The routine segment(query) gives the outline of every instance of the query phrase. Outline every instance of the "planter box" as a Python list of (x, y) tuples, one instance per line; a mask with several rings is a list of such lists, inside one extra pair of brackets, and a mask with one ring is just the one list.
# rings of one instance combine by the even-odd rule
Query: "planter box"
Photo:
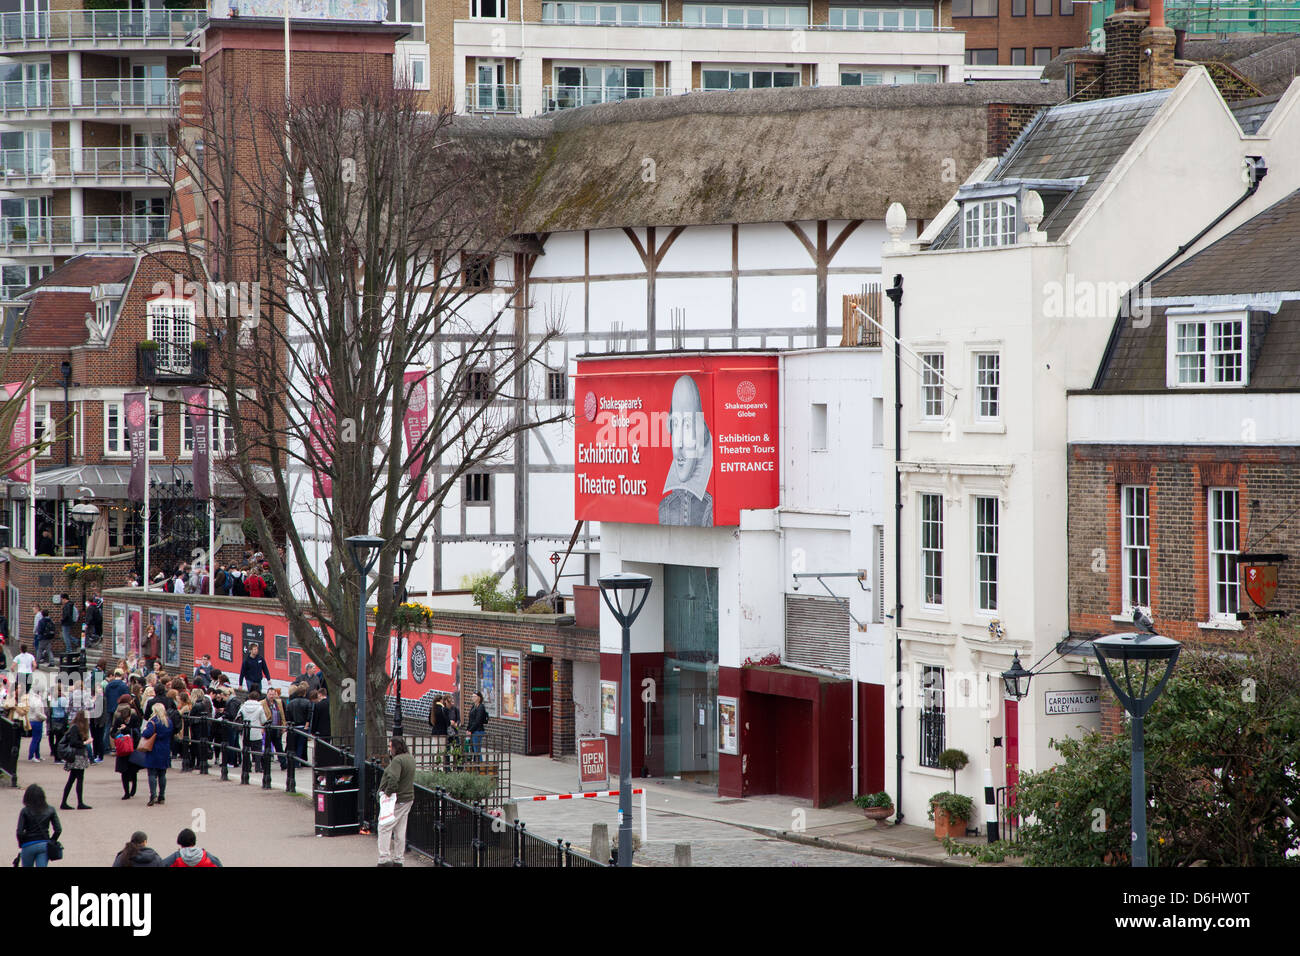
[(955, 839), (965, 836), (968, 822), (967, 818), (950, 818), (947, 812), (937, 806), (934, 810), (935, 837), (940, 840), (950, 836)]

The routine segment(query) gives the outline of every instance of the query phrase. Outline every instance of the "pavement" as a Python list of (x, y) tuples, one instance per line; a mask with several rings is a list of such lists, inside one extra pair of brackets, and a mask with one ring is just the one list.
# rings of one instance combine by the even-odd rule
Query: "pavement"
[[(636, 859), (648, 865), (673, 865), (675, 843), (691, 843), (692, 866), (810, 865), (815, 866), (924, 865), (974, 866), (970, 857), (950, 857), (934, 835), (932, 826), (881, 824), (866, 819), (860, 809), (851, 804), (815, 810), (809, 801), (783, 796), (720, 798), (714, 788), (676, 780), (636, 779), (633, 784), (646, 790), (648, 839)], [(512, 793), (528, 830), (551, 839), (562, 838), (587, 851), (592, 823), (607, 823), (613, 843), (617, 841), (617, 797), (535, 802), (528, 797), (546, 793), (568, 793), (578, 790), (577, 758), (554, 759), (513, 755), (511, 761)], [(633, 796), (633, 832), (640, 835), (640, 796)], [(961, 841), (976, 844), (984, 841), (973, 838)], [(617, 779), (610, 780), (611, 788), (617, 789)]]
[[(240, 786), (237, 771), (224, 783), (216, 770), (206, 776), (193, 772), (181, 773), (178, 760), (168, 773), (166, 803), (149, 807), (146, 772), (140, 770), (136, 797), (123, 801), (120, 778), (114, 771), (112, 757), (87, 769), (83, 794), (91, 810), (59, 810), (65, 856), (55, 867), (107, 867), (137, 829), (149, 835), (149, 845), (164, 857), (176, 849), (176, 836), (183, 827), (195, 830), (200, 845), (216, 855), (225, 866), (309, 866), (313, 867), (376, 866), (377, 856), (375, 837), (316, 837), (310, 796), (303, 794), (292, 795), (283, 791), (283, 773), (272, 773), (277, 789), (267, 792), (260, 788), (260, 775), (254, 775), (250, 786)], [(9, 788), (7, 778), (0, 779), (0, 818), (16, 822), (25, 788), (33, 782), (42, 786), (51, 805), (58, 805), (67, 776), (60, 763), (49, 758), (47, 741), (42, 743), (42, 762), (27, 762), (24, 739), (18, 766), (18, 788)], [(406, 866), (428, 865), (417, 853), (406, 854)], [(298, 780), (310, 787), (310, 776), (303, 774)], [(70, 805), (76, 806), (75, 792), (69, 796)]]
[[(134, 830), (144, 830), (160, 856), (174, 851), (176, 834), (185, 826), (195, 830), (201, 844), (230, 866), (375, 866), (375, 837), (317, 838), (309, 795), (284, 793), (284, 773), (274, 769), (272, 791), (261, 790), (259, 773), (248, 787), (239, 784), (237, 769), (225, 783), (214, 768), (212, 774), (181, 773), (178, 761), (169, 772), (166, 804), (148, 808), (147, 778), (140, 772), (137, 796), (126, 802), (111, 758), (87, 769), (84, 796), (93, 809), (60, 811), (66, 858), (56, 866), (108, 866)], [(648, 866), (674, 866), (676, 845), (690, 844), (691, 866), (850, 866), (975, 865), (969, 857), (949, 857), (928, 826), (875, 824), (851, 804), (816, 810), (806, 801), (785, 797), (719, 798), (715, 789), (679, 780), (635, 780), (647, 792), (647, 841), (637, 850), (636, 863)], [(594, 823), (607, 823), (611, 840), (617, 842), (617, 797), (542, 802), (529, 800), (532, 795), (575, 792), (578, 779), (577, 760), (514, 756), (511, 771), (513, 795), (527, 830), (550, 840), (560, 839), (588, 852)], [(0, 812), (16, 820), (25, 786), (38, 782), (56, 807), (67, 778), (61, 764), (46, 757), (40, 762), (27, 762), (23, 748), (17, 789), (0, 785)], [(406, 856), (407, 866), (429, 866), (428, 860), (413, 852)], [(633, 831), (640, 834), (640, 797), (634, 797)], [(310, 776), (299, 774), (300, 786), (310, 786)]]

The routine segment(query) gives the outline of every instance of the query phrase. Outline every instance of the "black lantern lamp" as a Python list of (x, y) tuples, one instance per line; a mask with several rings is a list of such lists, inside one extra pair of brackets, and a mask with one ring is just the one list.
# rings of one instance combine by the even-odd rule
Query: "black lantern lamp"
[(1144, 719), (1167, 683), (1182, 648), (1178, 641), (1148, 633), (1126, 633), (1094, 639), (1093, 648), (1107, 681), (1131, 718), (1131, 757), (1132, 867), (1139, 868), (1147, 867), (1147, 852)]
[(630, 637), (631, 625), (644, 607), (652, 584), (651, 576), (634, 572), (618, 572), (601, 576), (598, 580), (602, 598), (622, 629), (622, 645), (619, 719), (620, 725), (620, 767), (618, 867), (632, 866), (631, 792), (630, 673)]
[(1032, 672), (1023, 668), (1017, 650), (1014, 654), (1012, 666), (1009, 670), (1001, 674), (1007, 696), (1019, 701), (1028, 695), (1030, 682), (1033, 676)]

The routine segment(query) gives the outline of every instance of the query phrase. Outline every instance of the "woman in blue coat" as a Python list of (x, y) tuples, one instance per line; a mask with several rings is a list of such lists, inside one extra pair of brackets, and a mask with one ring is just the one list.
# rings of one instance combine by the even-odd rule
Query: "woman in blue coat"
[(150, 798), (147, 806), (165, 803), (166, 774), (170, 764), (170, 753), (173, 728), (167, 714), (166, 708), (160, 703), (154, 703), (151, 710), (152, 716), (141, 730), (141, 739), (156, 738), (152, 748), (145, 753), (145, 766), (147, 770)]

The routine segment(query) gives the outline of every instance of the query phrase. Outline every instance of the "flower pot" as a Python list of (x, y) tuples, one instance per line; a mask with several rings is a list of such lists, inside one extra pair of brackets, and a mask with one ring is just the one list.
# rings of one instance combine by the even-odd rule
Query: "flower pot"
[(887, 819), (895, 813), (893, 805), (884, 807), (867, 807), (863, 808), (864, 815), (869, 819), (877, 821), (882, 821)]
[(948, 812), (939, 807), (934, 807), (935, 837), (940, 840), (950, 836), (955, 839), (965, 836), (968, 821), (964, 818), (950, 818)]

